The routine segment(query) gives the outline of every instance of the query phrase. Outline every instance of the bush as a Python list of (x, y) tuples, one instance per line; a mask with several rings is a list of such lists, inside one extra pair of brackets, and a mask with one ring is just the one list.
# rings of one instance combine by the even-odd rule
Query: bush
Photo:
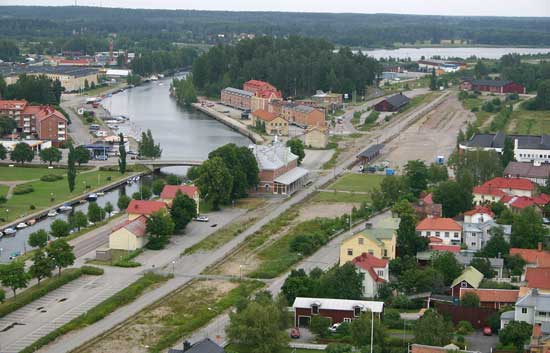
[(411, 300), (409, 299), (404, 295), (399, 295), (395, 297), (394, 297), (391, 304), (391, 307), (395, 308), (404, 309), (408, 309), (412, 304)]
[(81, 267), (82, 273), (86, 275), (90, 275), (97, 276), (102, 275), (104, 274), (104, 270), (101, 268), (86, 265)]
[(328, 317), (324, 317), (320, 315), (316, 315), (311, 318), (310, 329), (312, 332), (320, 337), (324, 337), (328, 336), (329, 331), (328, 330), (331, 321)]
[(460, 335), (466, 335), (474, 331), (474, 329), (471, 323), (467, 321), (460, 321), (457, 326), (456, 333)]
[(473, 107), (471, 110), (471, 112), (475, 112), (474, 113), (479, 111), (479, 107), (475, 106), (477, 107)]
[(34, 189), (32, 185), (28, 184), (20, 184), (22, 185), (17, 185), (14, 189), (13, 193), (17, 195), (27, 194), (30, 193), (34, 192)]
[(400, 316), (399, 310), (390, 308), (389, 308), (384, 311), (383, 321), (386, 326), (390, 328), (395, 328), (395, 329), (404, 327), (403, 326), (403, 321)]
[(63, 176), (60, 175), (48, 174), (41, 177), (40, 180), (46, 182), (54, 182), (63, 179)]
[(29, 206), (30, 211), (31, 210), (35, 210), (36, 208), (36, 206), (32, 204)]
[(0, 196), (0, 204), (6, 203), (7, 202), (7, 198), (4, 196)]

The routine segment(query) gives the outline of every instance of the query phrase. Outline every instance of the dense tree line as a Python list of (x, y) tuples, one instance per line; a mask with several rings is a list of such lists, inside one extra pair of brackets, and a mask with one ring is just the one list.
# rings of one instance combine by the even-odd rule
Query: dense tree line
[(281, 90), (285, 96), (298, 96), (309, 95), (319, 89), (351, 93), (355, 91), (360, 95), (365, 95), (366, 86), (372, 84), (381, 69), (377, 61), (360, 53), (355, 54), (348, 48), (340, 48), (339, 52), (334, 52), (334, 46), (326, 40), (291, 37), (287, 39), (275, 39), (271, 37), (263, 37), (250, 40), (244, 40), (233, 46), (227, 45), (216, 46), (198, 58), (193, 65), (193, 80), (198, 90), (212, 96), (217, 95), (221, 89), (228, 86), (241, 87), (244, 82), (251, 79), (267, 80)]
[(6, 86), (3, 96), (4, 99), (25, 99), (32, 104), (51, 104), (55, 105), (60, 103), (60, 99), (62, 90), (61, 84), (59, 80), (51, 80), (44, 75), (36, 76), (22, 74), (16, 83)]
[(498, 65), (498, 69), (502, 78), (514, 81), (523, 84), (526, 88), (527, 91), (532, 91), (537, 89), (539, 84), (542, 80), (550, 79), (550, 62), (542, 62), (539, 64), (521, 62), (521, 57), (517, 54), (508, 54), (501, 57)]
[(463, 39), (471, 43), (501, 45), (528, 45), (541, 46), (550, 44), (549, 18), (519, 18), (485, 17), (481, 20), (477, 17), (423, 16), (379, 14), (281, 13), (259, 12), (229, 12), (215, 11), (124, 9), (79, 7), (60, 7), (53, 11), (49, 8), (6, 6), (2, 8), (4, 17), (0, 23), (0, 33), (3, 37), (24, 38), (67, 38), (75, 35), (75, 28), (79, 35), (106, 38), (111, 33), (117, 33), (117, 46), (122, 48), (134, 46), (137, 41), (142, 46), (157, 50), (173, 42), (203, 42), (214, 43), (233, 40), (239, 33), (249, 33), (257, 35), (273, 35), (279, 37), (294, 35), (325, 38), (338, 44), (358, 46), (391, 46), (395, 43), (413, 43), (417, 41), (428, 41), (438, 43), (443, 39)]
[(187, 67), (190, 67), (194, 60), (198, 55), (197, 50), (190, 48), (176, 48), (178, 49), (169, 50), (147, 51), (142, 53), (129, 64), (134, 73), (142, 76), (146, 76), (155, 73), (161, 73), (167, 71), (171, 71)]
[(19, 49), (15, 42), (10, 40), (0, 40), (0, 60), (7, 61), (16, 61), (19, 56)]

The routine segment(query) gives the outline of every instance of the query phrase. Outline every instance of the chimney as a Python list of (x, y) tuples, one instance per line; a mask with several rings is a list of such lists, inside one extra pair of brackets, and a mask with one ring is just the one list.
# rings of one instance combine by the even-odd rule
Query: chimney
[(538, 242), (537, 247), (537, 249), (540, 253), (542, 250), (542, 242)]

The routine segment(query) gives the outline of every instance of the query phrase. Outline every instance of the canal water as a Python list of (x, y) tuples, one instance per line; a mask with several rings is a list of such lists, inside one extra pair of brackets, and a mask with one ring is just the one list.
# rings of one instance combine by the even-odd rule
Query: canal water
[(440, 56), (443, 58), (454, 58), (456, 57), (466, 59), (472, 56), (480, 58), (497, 59), (506, 54), (514, 53), (523, 54), (529, 54), (550, 53), (550, 48), (518, 48), (510, 47), (506, 48), (502, 47), (454, 47), (444, 48), (438, 47), (414, 48), (385, 49), (378, 49), (362, 51), (362, 52), (377, 59), (389, 57), (403, 59), (410, 58), (413, 60), (419, 60), (423, 57), (428, 59), (434, 56)]
[[(138, 137), (144, 131), (151, 129), (155, 142), (160, 143), (162, 150), (162, 159), (206, 159), (210, 151), (228, 143), (233, 143), (243, 146), (250, 144), (250, 140), (201, 112), (192, 109), (179, 106), (169, 95), (170, 77), (161, 80), (148, 83), (116, 94), (109, 98), (103, 100), (102, 104), (106, 109), (110, 110), (112, 115), (123, 115), (130, 118), (130, 122), (119, 125), (120, 131), (126, 134)], [(45, 218), (41, 220), (34, 225), (18, 231), (14, 236), (0, 238), (0, 262), (7, 262), (12, 255), (25, 252), (31, 249), (27, 242), (29, 234), (40, 229), (49, 231), (51, 223), (56, 219), (68, 220), (68, 213), (61, 213), (57, 216)], [(129, 196), (140, 188), (137, 183), (133, 183), (108, 192), (97, 200), (98, 205), (102, 207), (108, 202), (112, 203), (115, 209), (120, 194), (124, 193)], [(186, 174), (186, 167), (163, 168), (162, 173)], [(89, 204), (85, 203), (76, 206), (75, 210), (86, 212)], [(156, 176), (151, 175), (142, 178), (142, 183), (150, 183)]]

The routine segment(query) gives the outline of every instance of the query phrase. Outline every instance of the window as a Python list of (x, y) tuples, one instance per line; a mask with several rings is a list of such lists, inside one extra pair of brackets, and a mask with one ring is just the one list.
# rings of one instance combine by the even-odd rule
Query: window
[(457, 232), (455, 232), (454, 235), (455, 238), (458, 238), (459, 237), (459, 233)]
[(440, 236), (440, 232), (435, 232), (435, 234), (438, 238)]
[(527, 308), (522, 308), (521, 310), (522, 314), (527, 314)]
[(359, 245), (363, 245), (364, 243), (364, 238), (359, 237), (358, 239), (358, 243)]
[(449, 232), (445, 232), (445, 233), (444, 237), (447, 238), (449, 238)]
[(467, 288), (468, 287), (468, 283), (466, 281), (462, 281), (461, 283), (461, 287), (463, 288)]
[(344, 318), (343, 322), (347, 323), (351, 323), (352, 319), (351, 321), (351, 318)]
[(387, 257), (388, 256), (388, 252), (387, 249), (384, 249), (383, 252), (383, 257)]
[(368, 254), (373, 255), (374, 255), (374, 251), (371, 249), (369, 249), (368, 252)]
[(347, 252), (348, 256), (352, 256), (353, 254), (353, 249), (348, 249)]
[(312, 304), (311, 306), (311, 310), (312, 314), (318, 314), (319, 312), (319, 305), (315, 304)]
[(361, 313), (361, 307), (356, 306), (355, 308), (354, 306), (354, 315), (355, 317), (359, 317)]
[(471, 242), (471, 246), (476, 246), (476, 242)]
[(382, 270), (377, 270), (377, 275), (381, 277), (384, 276), (384, 271)]
[(429, 232), (428, 230), (426, 233), (426, 236), (430, 236), (431, 234), (430, 230)]

